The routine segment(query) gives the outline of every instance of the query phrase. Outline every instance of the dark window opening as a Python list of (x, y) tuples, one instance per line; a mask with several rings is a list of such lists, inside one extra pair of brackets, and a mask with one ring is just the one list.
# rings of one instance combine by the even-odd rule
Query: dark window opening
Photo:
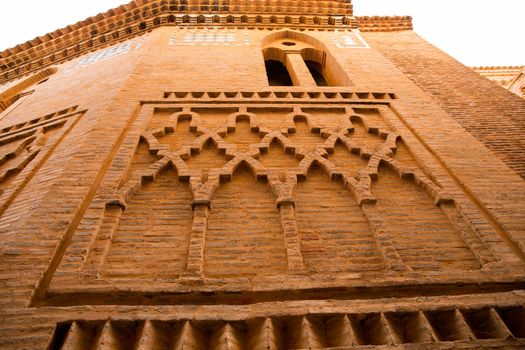
[(269, 60), (265, 62), (265, 63), (268, 80), (270, 86), (293, 86), (292, 80), (286, 68), (281, 62), (273, 60)]
[(322, 65), (314, 61), (308, 60), (305, 61), (305, 62), (311, 74), (315, 81), (318, 86), (328, 86), (328, 84), (322, 73)]

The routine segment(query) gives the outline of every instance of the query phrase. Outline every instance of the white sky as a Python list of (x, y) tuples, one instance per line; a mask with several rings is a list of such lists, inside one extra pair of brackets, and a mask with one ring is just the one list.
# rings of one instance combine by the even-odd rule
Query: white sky
[[(410, 15), (414, 17), (415, 31), (430, 42), (467, 65), (525, 65), (525, 46), (524, 42), (525, 0), (353, 0), (355, 15)], [(128, 0), (16, 0), (14, 1), (3, 1), (0, 24), (0, 51), (65, 26), (128, 2)]]
[(525, 0), (357, 0), (353, 0), (355, 15), (409, 15), (413, 17), (414, 29), (417, 33), (433, 44), (465, 64), (471, 66), (485, 65), (489, 66), (506, 65), (525, 65)]

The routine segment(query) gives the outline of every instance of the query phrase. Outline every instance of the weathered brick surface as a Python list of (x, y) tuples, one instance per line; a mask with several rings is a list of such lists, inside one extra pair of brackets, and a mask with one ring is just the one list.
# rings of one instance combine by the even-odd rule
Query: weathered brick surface
[[(187, 204), (191, 199), (191, 193), (184, 184), (179, 182), (172, 170), (168, 169), (160, 174), (154, 183), (146, 185), (144, 189), (128, 201), (128, 206), (119, 219), (118, 229), (113, 234), (111, 249), (105, 257), (104, 267), (101, 272), (104, 275), (115, 277), (128, 276), (138, 277), (151, 275), (152, 270), (157, 270), (159, 277), (165, 276), (172, 277), (184, 272), (187, 258), (189, 235), (191, 231), (192, 221), (192, 214), (191, 209)], [(128, 266), (135, 267), (130, 270)]]
[[(495, 147), (503, 139), (516, 140), (522, 129), (511, 130), (508, 120), (519, 120), (523, 103), (496, 87), (492, 85), (422, 41), (410, 31), (374, 33), (359, 34), (339, 18), (324, 16), (317, 22), (292, 14), (274, 21), (249, 15), (254, 27), (242, 24), (240, 15), (216, 30), (211, 24), (160, 22), (149, 33), (114, 46), (64, 63), (43, 84), (13, 80), (2, 88), (26, 85), (35, 92), (20, 97), (0, 115), (0, 349), (112, 348), (293, 349), (323, 348), (514, 349), (524, 348), (525, 182), (487, 147), (492, 147), (512, 167), (521, 164), (506, 156), (522, 149)], [(322, 72), (333, 87), (312, 86), (269, 87), (265, 70), (264, 54), (295, 55), (290, 70), (300, 72), (299, 84), (308, 76), (300, 59), (325, 59)], [(393, 31), (410, 24), (409, 18), (362, 18), (363, 29)], [(502, 122), (482, 126), (497, 109)], [(438, 87), (448, 94), (446, 99), (437, 96)], [(275, 27), (292, 26), (276, 35)], [(332, 25), (344, 31), (326, 30)], [(482, 92), (470, 88), (479, 83)]]
[(380, 34), (367, 33), (366, 37), (370, 43), (390, 60), (405, 74), (421, 88), (431, 96), (452, 116), (466, 129), (485, 144), (488, 148), (500, 157), (521, 176), (525, 178), (525, 160), (523, 156), (525, 145), (523, 137), (525, 130), (525, 101), (515, 95), (505, 91), (495, 83), (481, 78), (478, 74), (422, 39), (412, 32)]
[[(351, 196), (340, 183), (326, 181), (326, 175), (319, 169), (314, 167), (308, 174), (306, 181), (299, 183), (297, 190), (296, 212), (301, 248), (306, 267), (311, 271), (323, 273), (337, 271), (361, 271), (380, 270), (384, 269), (384, 264), (365, 217)], [(325, 198), (331, 198), (331, 205), (319, 205)]]

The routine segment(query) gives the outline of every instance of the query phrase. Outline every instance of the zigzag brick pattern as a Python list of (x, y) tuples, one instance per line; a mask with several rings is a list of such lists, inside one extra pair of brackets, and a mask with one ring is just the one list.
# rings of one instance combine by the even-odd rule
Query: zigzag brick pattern
[(521, 175), (523, 130), (518, 126), (525, 102), (423, 42), (413, 33), (411, 17), (354, 17), (351, 0), (138, 0), (1, 52), (0, 58), (0, 349), (45, 349), (521, 349), (525, 348), (525, 183)]
[(421, 345), (427, 349), (456, 348), (476, 348), (483, 349), (497, 346), (498, 340), (513, 339), (517, 347), (522, 345), (525, 330), (523, 326), (525, 311), (521, 308), (486, 308), (482, 309), (452, 309), (362, 314), (319, 314), (251, 319), (236, 321), (225, 320), (210, 322), (203, 322), (187, 320), (160, 321), (154, 320), (122, 321), (115, 320), (85, 321), (69, 321), (57, 325), (50, 349), (130, 348), (151, 349), (306, 349), (330, 348), (365, 349), (373, 345)]

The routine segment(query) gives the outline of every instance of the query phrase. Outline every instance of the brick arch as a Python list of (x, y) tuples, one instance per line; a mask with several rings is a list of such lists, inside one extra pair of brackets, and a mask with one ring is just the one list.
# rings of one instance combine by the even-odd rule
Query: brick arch
[(275, 47), (268, 47), (263, 49), (263, 53), (264, 61), (273, 60), (278, 61), (284, 64), (285, 64), (285, 51), (282, 49)]
[(201, 118), (199, 114), (191, 111), (181, 111), (183, 112), (174, 113), (170, 118), (171, 123), (175, 127), (177, 126), (179, 122), (187, 120), (191, 121), (190, 122), (190, 130), (192, 131), (196, 131), (198, 126), (202, 123)]
[(351, 80), (324, 43), (318, 39), (305, 33), (288, 30), (283, 30), (268, 35), (262, 40), (263, 56), (265, 61), (271, 60), (275, 60), (285, 64), (286, 50), (276, 45), (279, 42), (287, 40), (300, 43), (304, 46), (301, 50), (301, 55), (304, 61), (312, 61), (318, 64), (321, 68), (321, 73), (330, 86), (353, 86)]
[(317, 121), (313, 115), (307, 113), (301, 112), (292, 112), (286, 116), (285, 121), (288, 132), (295, 132), (296, 123), (303, 120), (307, 123), (308, 127), (312, 133), (319, 133), (320, 129), (318, 125)]
[[(179, 172), (179, 166), (174, 162), (168, 162), (163, 164), (159, 162), (159, 166), (154, 175), (143, 177), (140, 182), (132, 187), (126, 186), (126, 195), (105, 205), (104, 220), (105, 224), (103, 234), (116, 238), (111, 243), (100, 240), (95, 241), (91, 254), (93, 261), (101, 246), (105, 244), (105, 254), (97, 267), (99, 272), (109, 278), (121, 278), (121, 270), (127, 270), (125, 277), (140, 278), (158, 278), (164, 276), (171, 278), (177, 278), (185, 271), (188, 255), (191, 229), (193, 220), (193, 212), (190, 206), (192, 195), (189, 184), (181, 179)], [(158, 245), (156, 236), (162, 236), (163, 245)], [(137, 237), (140, 241), (135, 243), (133, 237)], [(163, 258), (169, 253), (170, 259)], [(152, 270), (152, 265), (160, 267)], [(178, 220), (171, 220), (175, 215)], [(132, 265), (131, 269), (125, 268)]]
[[(229, 277), (272, 276), (285, 275), (287, 269), (286, 252), (279, 212), (275, 205), (276, 198), (267, 183), (263, 183), (257, 179), (256, 172), (251, 162), (242, 160), (233, 166), (231, 178), (226, 181), (221, 181), (211, 198), (211, 208), (208, 214), (208, 219), (204, 252), (204, 275), (211, 277), (218, 277), (225, 278)], [(231, 254), (232, 249), (237, 249), (238, 261), (226, 258)]]
[(227, 127), (229, 132), (231, 132), (235, 131), (237, 122), (242, 121), (248, 121), (250, 125), (250, 129), (253, 131), (258, 131), (259, 129), (259, 124), (257, 116), (253, 113), (247, 112), (238, 112), (236, 113), (230, 114), (227, 118)]
[(288, 39), (289, 40), (297, 41), (305, 43), (315, 48), (323, 50), (327, 50), (327, 48), (323, 42), (307, 34), (300, 32), (289, 30), (282, 30), (270, 34), (265, 37), (262, 41), (262, 48), (266, 47), (271, 46), (274, 42)]
[(351, 190), (349, 190), (342, 179), (333, 179), (330, 170), (322, 163), (316, 160), (310, 164), (305, 177), (298, 181), (294, 196), (297, 227), (300, 245), (306, 269), (311, 273), (327, 273), (336, 271), (352, 272), (382, 271), (385, 267), (385, 262), (378, 247), (377, 241), (370, 227), (369, 221)]
[(7, 109), (10, 105), (18, 99), (17, 96), (25, 90), (30, 87), (38, 83), (52, 75), (56, 73), (59, 70), (55, 67), (50, 67), (45, 69), (40, 72), (29, 77), (9, 88), (0, 94), (0, 113)]

